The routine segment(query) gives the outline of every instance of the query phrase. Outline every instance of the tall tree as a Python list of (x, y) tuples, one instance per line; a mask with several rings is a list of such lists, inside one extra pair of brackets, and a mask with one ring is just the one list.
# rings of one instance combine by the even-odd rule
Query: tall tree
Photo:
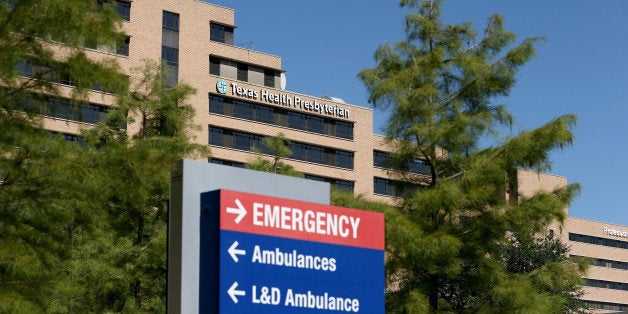
[[(102, 214), (100, 219), (94, 223), (97, 230), (81, 229), (75, 232), (74, 259), (81, 263), (72, 265), (70, 275), (75, 286), (82, 288), (66, 291), (69, 298), (62, 294), (57, 301), (78, 312), (134, 311), (165, 312), (166, 282), (167, 203), (169, 198), (169, 179), (176, 162), (182, 158), (191, 156), (206, 159), (210, 156), (207, 146), (193, 143), (190, 133), (195, 127), (192, 123), (194, 109), (185, 100), (195, 91), (184, 83), (165, 89), (159, 64), (147, 60), (145, 65), (137, 71), (137, 81), (128, 95), (119, 97), (119, 105), (109, 116), (109, 120), (84, 133), (88, 146), (85, 150), (83, 162), (92, 170), (89, 179), (94, 191), (92, 209)], [(141, 126), (138, 132), (129, 137), (124, 126), (134, 123)]]
[(41, 95), (59, 95), (57, 83), (72, 84), (76, 87), (73, 93), (63, 97), (71, 97), (78, 103), (88, 89), (97, 84), (115, 93), (126, 90), (126, 80), (114, 62), (89, 60), (81, 49), (85, 41), (97, 40), (112, 46), (123, 37), (118, 17), (112, 9), (98, 5), (96, 1), (51, 0), (47, 1), (21, 0), (9, 0), (0, 2), (0, 103), (0, 213), (0, 308), (0, 312), (41, 312), (48, 307), (48, 297), (60, 281), (65, 280), (65, 274), (57, 271), (56, 266), (66, 263), (71, 257), (71, 225), (87, 225), (92, 218), (86, 191), (81, 181), (89, 171), (78, 163), (81, 153), (78, 147), (53, 138), (49, 132), (43, 130), (40, 114), (53, 110), (40, 101)]
[(406, 197), (399, 212), (389, 214), (387, 219), (397, 222), (395, 227), (388, 229), (388, 275), (397, 279), (393, 291), (387, 295), (387, 309), (392, 312), (442, 311), (495, 312), (519, 311), (560, 312), (566, 300), (560, 296), (537, 288), (529, 277), (507, 272), (500, 262), (500, 246), (507, 242), (509, 231), (530, 236), (542, 231), (553, 219), (562, 222), (566, 215), (564, 209), (580, 187), (575, 184), (523, 198), (517, 194), (517, 172), (520, 167), (543, 171), (550, 170), (549, 151), (571, 144), (575, 115), (562, 116), (541, 127), (498, 142), (492, 147), (482, 148), (479, 141), (490, 135), (498, 135), (498, 127), (512, 125), (513, 118), (504, 105), (493, 105), (494, 98), (507, 96), (514, 83), (517, 70), (534, 56), (534, 44), (543, 39), (530, 37), (515, 45), (515, 35), (504, 29), (504, 19), (498, 14), (490, 16), (486, 27), (480, 37), (470, 24), (446, 25), (440, 19), (440, 0), (401, 0), (400, 5), (410, 10), (406, 17), (406, 39), (393, 45), (381, 45), (375, 53), (376, 66), (358, 73), (370, 93), (369, 101), (375, 106), (390, 109), (391, 116), (385, 128), (388, 141), (394, 147), (393, 164), (401, 169), (415, 159), (424, 159), (429, 169), (430, 177), (425, 186)]

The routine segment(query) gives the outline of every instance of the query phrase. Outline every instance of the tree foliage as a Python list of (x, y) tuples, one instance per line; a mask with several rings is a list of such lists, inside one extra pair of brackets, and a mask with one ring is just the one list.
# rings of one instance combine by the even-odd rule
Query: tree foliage
[[(287, 146), (289, 142), (285, 137), (283, 133), (279, 133), (277, 136), (271, 137), (264, 137), (261, 142), (263, 146), (260, 151), (258, 148), (258, 156), (246, 163), (246, 168), (256, 170), (297, 177), (303, 177), (304, 175), (294, 169), (294, 167), (281, 160), (292, 155), (292, 151)], [(266, 152), (272, 156), (272, 161), (261, 156), (261, 151)]]
[[(551, 221), (563, 222), (566, 215), (564, 209), (580, 189), (574, 184), (526, 197), (518, 195), (518, 173), (521, 168), (542, 171), (550, 170), (549, 152), (571, 144), (576, 117), (572, 115), (561, 116), (541, 127), (499, 140), (491, 147), (482, 147), (479, 142), (499, 135), (499, 126), (511, 126), (514, 119), (504, 105), (494, 105), (495, 99), (507, 96), (514, 83), (517, 70), (534, 56), (534, 47), (542, 38), (529, 38), (515, 44), (515, 35), (504, 28), (504, 19), (496, 14), (489, 17), (486, 28), (479, 36), (470, 23), (447, 25), (440, 20), (440, 0), (403, 0), (400, 4), (410, 10), (406, 17), (406, 39), (393, 45), (381, 45), (374, 54), (376, 66), (358, 73), (370, 93), (369, 101), (376, 107), (388, 108), (391, 115), (385, 129), (388, 141), (394, 148), (392, 164), (400, 169), (416, 159), (423, 159), (430, 170), (427, 185), (404, 198), (399, 211), (388, 212), (386, 219), (395, 222), (394, 228), (387, 228), (387, 276), (395, 279), (393, 292), (387, 294), (387, 311), (395, 313), (411, 313), (428, 308), (433, 312), (562, 312), (566, 300), (564, 294), (552, 289), (542, 289), (532, 276), (508, 272), (500, 260), (502, 246), (508, 242), (508, 233), (513, 232), (530, 238), (543, 231)], [(581, 271), (569, 271), (568, 263), (553, 263), (553, 267), (561, 268), (566, 280), (576, 280)]]
[(68, 145), (61, 139), (52, 137), (50, 132), (44, 131), (39, 108), (32, 105), (39, 94), (58, 95), (62, 92), (55, 82), (62, 78), (72, 77), (76, 88), (71, 95), (62, 95), (80, 101), (87, 90), (98, 82), (115, 93), (126, 89), (127, 80), (118, 70), (118, 66), (111, 62), (89, 60), (81, 49), (84, 40), (96, 38), (113, 45), (120, 36), (118, 18), (113, 10), (100, 8), (95, 1), (77, 1), (57, 0), (45, 1), (9, 0), (0, 2), (0, 138), (0, 248), (0, 312), (41, 312), (50, 305), (50, 296), (67, 276), (56, 268), (72, 258), (71, 248), (72, 238), (68, 237), (73, 225), (88, 225), (94, 220), (84, 179), (92, 169), (80, 165), (82, 150), (76, 145)]
[[(0, 313), (75, 312), (165, 312), (166, 224), (169, 175), (175, 161), (183, 157), (207, 158), (209, 153), (205, 146), (194, 144), (191, 137), (193, 110), (184, 100), (195, 91), (185, 84), (164, 88), (158, 64), (149, 62), (135, 75), (138, 79), (129, 90), (129, 80), (112, 58), (89, 58), (83, 47), (91, 43), (112, 48), (124, 37), (121, 21), (107, 1), (29, 0), (9, 0), (0, 2), (0, 154)], [(42, 95), (71, 99), (72, 110), (78, 110), (95, 89), (115, 94), (117, 108), (108, 111), (108, 120), (84, 132), (85, 145), (69, 143), (45, 130), (42, 116), (54, 110), (39, 102)], [(58, 83), (74, 86), (70, 90)], [(127, 126), (134, 132), (129, 136)]]

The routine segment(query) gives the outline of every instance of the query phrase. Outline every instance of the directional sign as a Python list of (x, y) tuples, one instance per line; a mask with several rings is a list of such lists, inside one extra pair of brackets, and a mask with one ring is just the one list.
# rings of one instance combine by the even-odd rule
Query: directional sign
[[(201, 250), (218, 250), (218, 252), (201, 252), (201, 273), (207, 274), (207, 280), (215, 280), (211, 272), (217, 272), (217, 282), (209, 283), (201, 281), (200, 298), (213, 301), (201, 303), (201, 311), (225, 313), (312, 313), (327, 312), (384, 313), (384, 214), (226, 190), (203, 193), (201, 204), (202, 215), (201, 232)], [(212, 229), (217, 227), (209, 220), (219, 218), (218, 231)]]

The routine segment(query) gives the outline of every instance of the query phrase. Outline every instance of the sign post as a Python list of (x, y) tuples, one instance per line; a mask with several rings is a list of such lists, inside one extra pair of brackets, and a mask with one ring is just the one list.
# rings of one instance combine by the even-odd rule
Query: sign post
[(201, 237), (199, 307), (200, 312), (229, 313), (316, 313), (323, 312), (384, 313), (384, 214), (313, 203), (221, 189), (201, 194)]

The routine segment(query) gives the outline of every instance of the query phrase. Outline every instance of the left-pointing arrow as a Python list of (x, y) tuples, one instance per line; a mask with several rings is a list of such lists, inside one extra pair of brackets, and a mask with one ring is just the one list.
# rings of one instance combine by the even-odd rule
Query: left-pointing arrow
[(242, 204), (239, 199), (235, 199), (235, 202), (237, 206), (237, 208), (231, 207), (226, 207), (226, 211), (227, 213), (236, 214), (238, 215), (235, 220), (236, 224), (240, 224), (238, 223), (246, 216), (247, 212), (243, 205)]
[(240, 244), (238, 243), (240, 242), (236, 241), (229, 247), (228, 252), (234, 261), (237, 263), (239, 260), (237, 255), (246, 255), (246, 251), (241, 249), (237, 249), (237, 246)]
[(236, 296), (245, 296), (246, 294), (246, 292), (241, 290), (236, 290), (238, 286), (238, 282), (234, 282), (227, 292), (232, 299), (234, 303), (238, 304), (238, 300)]

